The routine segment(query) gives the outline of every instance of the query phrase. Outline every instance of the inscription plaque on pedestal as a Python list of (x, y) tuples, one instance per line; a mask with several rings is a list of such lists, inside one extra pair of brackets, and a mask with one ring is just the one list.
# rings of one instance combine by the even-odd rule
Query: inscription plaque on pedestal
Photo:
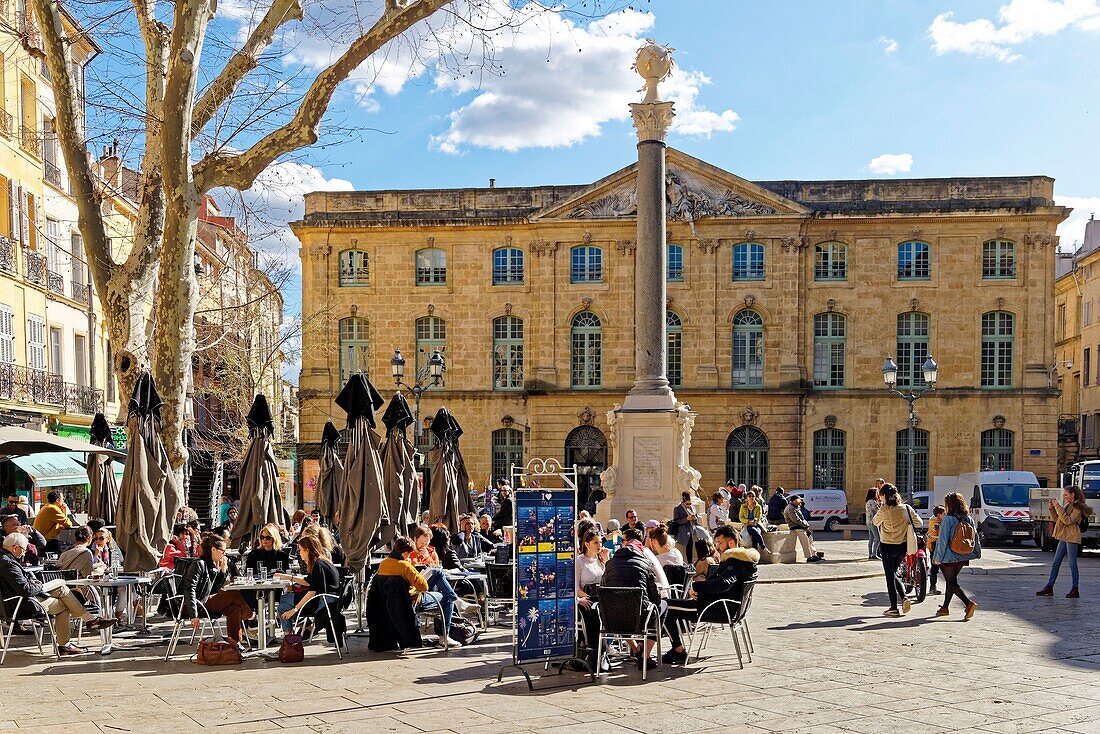
[(662, 447), (660, 438), (646, 437), (635, 437), (633, 443), (634, 490), (660, 490), (662, 479), (662, 459), (661, 455)]

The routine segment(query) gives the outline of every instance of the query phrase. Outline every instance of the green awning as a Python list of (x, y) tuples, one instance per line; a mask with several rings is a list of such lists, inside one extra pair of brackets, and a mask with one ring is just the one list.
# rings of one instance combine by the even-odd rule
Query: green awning
[(37, 487), (51, 487), (88, 484), (87, 470), (63, 451), (53, 453), (41, 453), (24, 456), (12, 457), (11, 461), (30, 476)]

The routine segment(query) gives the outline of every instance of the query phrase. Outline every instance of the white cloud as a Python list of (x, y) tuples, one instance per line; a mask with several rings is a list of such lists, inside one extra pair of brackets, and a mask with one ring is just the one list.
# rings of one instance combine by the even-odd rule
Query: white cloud
[(954, 12), (942, 13), (935, 18), (929, 29), (934, 51), (939, 55), (956, 52), (994, 58), (1007, 64), (1023, 57), (1014, 51), (1014, 46), (1038, 36), (1051, 36), (1069, 28), (1091, 31), (1100, 30), (1100, 0), (1011, 0), (999, 8), (997, 22), (984, 18), (963, 22), (954, 21)]
[(1072, 251), (1083, 242), (1086, 223), (1094, 214), (1100, 218), (1100, 197), (1083, 197), (1055, 196), (1055, 203), (1061, 206), (1071, 207), (1073, 211), (1069, 218), (1058, 227), (1057, 233), (1060, 239), (1060, 250)]
[(899, 46), (898, 42), (895, 39), (883, 36), (880, 36), (877, 40), (882, 45), (884, 54), (893, 54), (898, 50)]
[(913, 162), (913, 158), (911, 154), (905, 153), (900, 154), (883, 154), (874, 158), (867, 164), (866, 169), (873, 173), (883, 175), (893, 175), (899, 173), (908, 173), (911, 169)]

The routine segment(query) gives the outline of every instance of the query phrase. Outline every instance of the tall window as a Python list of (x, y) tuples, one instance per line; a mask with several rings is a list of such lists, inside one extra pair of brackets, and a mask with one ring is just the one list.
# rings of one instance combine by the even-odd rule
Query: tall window
[(898, 280), (930, 280), (930, 247), (927, 243), (920, 241), (909, 241), (898, 244)]
[(523, 431), (513, 428), (493, 430), (492, 435), (492, 471), (494, 484), (497, 479), (503, 479), (511, 481), (511, 468), (513, 464), (520, 467), (524, 466), (523, 457)]
[(983, 278), (987, 279), (1010, 278), (1016, 278), (1015, 244), (1010, 240), (987, 240), (983, 245)]
[(511, 316), (503, 316), (493, 320), (493, 387), (497, 390), (508, 390), (523, 389), (524, 336), (524, 328), (522, 319)]
[(0, 364), (14, 364), (15, 360), (14, 311), (8, 304), (0, 304)]
[[(912, 430), (914, 435), (913, 448), (913, 491), (927, 491), (929, 486), (928, 481), (929, 453), (929, 431), (916, 428)], [(897, 486), (903, 493), (908, 491), (908, 435), (909, 429), (902, 429), (896, 433), (896, 470)]]
[(1000, 428), (994, 428), (983, 431), (981, 435), (981, 470), (986, 471), (1013, 471), (1014, 455), (1014, 433), (1008, 429)]
[(814, 432), (813, 439), (813, 488), (828, 488), (845, 489), (845, 431), (833, 428), (826, 428)]
[(63, 374), (63, 359), (62, 354), (63, 346), (62, 341), (63, 333), (61, 328), (52, 326), (49, 330), (49, 371), (51, 375), (60, 376)]
[(754, 484), (763, 487), (768, 487), (769, 452), (769, 443), (766, 434), (761, 430), (753, 426), (743, 426), (733, 430), (728, 436), (726, 444), (726, 477), (750, 486)]
[(77, 333), (74, 337), (74, 376), (76, 385), (84, 387), (87, 386), (87, 336)]
[(682, 245), (673, 244), (669, 244), (667, 250), (667, 278), (668, 282), (683, 282), (684, 278), (683, 249)]
[(592, 312), (584, 311), (574, 317), (571, 330), (571, 385), (575, 387), (588, 388), (600, 386), (602, 373), (602, 344), (601, 323), (599, 317)]
[(418, 251), (415, 256), (416, 266), (416, 282), (417, 286), (426, 285), (441, 285), (446, 284), (447, 276), (446, 253), (441, 249), (435, 248), (427, 248)]
[(732, 281), (765, 280), (765, 250), (763, 244), (751, 242), (743, 242), (735, 245), (732, 250), (732, 260), (733, 266)]
[(444, 319), (438, 317), (431, 316), (418, 318), (415, 324), (416, 346), (416, 375), (420, 374), (422, 369), (426, 367), (429, 359), (435, 350), (444, 351), (446, 344), (446, 323)]
[(346, 250), (339, 253), (339, 286), (364, 286), (369, 285), (369, 256), (366, 251), (356, 250)]
[(667, 341), (667, 377), (671, 387), (680, 387), (682, 383), (682, 373), (683, 369), (682, 360), (682, 323), (680, 317), (673, 312), (667, 310), (666, 315)]
[(927, 314), (912, 312), (897, 315), (897, 338), (896, 342), (898, 371), (897, 387), (918, 387), (924, 384), (922, 367), (929, 354), (929, 341), (930, 319)]
[(991, 388), (1008, 388), (1012, 386), (1014, 332), (1014, 315), (1007, 312), (989, 312), (982, 315), (981, 368), (981, 386)]
[(523, 284), (524, 279), (524, 252), (518, 248), (500, 248), (493, 251), (493, 270), (492, 281), (493, 285)]
[(602, 248), (594, 246), (586, 245), (571, 248), (571, 283), (594, 283), (602, 281)]
[(46, 333), (45, 320), (40, 316), (31, 314), (27, 316), (28, 369), (46, 370)]
[(763, 318), (756, 311), (746, 309), (737, 313), (733, 320), (732, 365), (732, 386), (737, 387), (763, 386), (764, 340)]
[(364, 318), (350, 317), (339, 320), (339, 365), (342, 384), (347, 383), (354, 374), (361, 373), (369, 376), (369, 320)]
[(815, 245), (814, 279), (819, 281), (826, 280), (845, 280), (847, 275), (846, 268), (846, 245), (838, 242), (826, 242)]
[(61, 255), (58, 244), (59, 230), (59, 221), (47, 217), (45, 221), (45, 231), (47, 251), (48, 265), (49, 270), (55, 273), (61, 273)]
[(1090, 383), (1091, 375), (1091, 359), (1090, 348), (1084, 348), (1083, 353), (1083, 364), (1082, 375), (1083, 385), (1087, 387)]
[(818, 388), (840, 388), (844, 386), (845, 376), (845, 353), (846, 319), (842, 314), (832, 313), (825, 313), (814, 316), (814, 363), (813, 368), (814, 386)]

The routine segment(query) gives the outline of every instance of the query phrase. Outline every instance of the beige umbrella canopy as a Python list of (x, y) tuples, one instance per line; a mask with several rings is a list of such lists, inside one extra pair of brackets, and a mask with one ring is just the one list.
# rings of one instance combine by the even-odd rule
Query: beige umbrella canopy
[(316, 491), (316, 508), (322, 518), (331, 523), (337, 508), (337, 498), (343, 475), (343, 464), (338, 455), (337, 446), (340, 439), (340, 434), (331, 421), (327, 421), (323, 430), (321, 442), (321, 452)]
[(451, 413), (445, 408), (440, 408), (433, 420), (430, 429), (438, 438), (437, 447), (431, 451), (432, 471), (430, 486), (430, 502), (429, 511), (432, 522), (443, 522), (451, 533), (457, 533), (459, 529), (458, 516), (473, 513), (475, 509), (468, 489), (469, 477), (457, 442), (463, 431)]
[(404, 396), (399, 392), (394, 395), (382, 419), (387, 429), (386, 438), (382, 453), (385, 500), (391, 523), (382, 528), (382, 543), (390, 543), (396, 535), (407, 535), (409, 527), (419, 521), (420, 492), (413, 460), (413, 448), (406, 435), (406, 428), (414, 422), (413, 415)]
[[(107, 454), (89, 454), (87, 464), (90, 489), (88, 508), (89, 517), (102, 519), (107, 525), (115, 524), (115, 511), (118, 504), (119, 489), (113, 466), (113, 458)], [(111, 435), (110, 427), (102, 413), (96, 413), (91, 424), (90, 433), (91, 442), (99, 446), (115, 448)]]
[(239, 546), (256, 536), (262, 526), (269, 523), (284, 524), (285, 520), (278, 476), (278, 469), (270, 439), (274, 430), (273, 418), (265, 395), (258, 394), (246, 418), (250, 436), (250, 444), (240, 466), (240, 501), (239, 516), (231, 534), (234, 545)]
[(0, 458), (5, 458), (51, 452), (73, 452), (94, 455), (104, 455), (121, 457), (125, 455), (113, 447), (102, 446), (72, 438), (59, 436), (35, 430), (14, 426), (2, 426), (0, 430)]
[(381, 544), (380, 529), (390, 521), (384, 500), (382, 465), (379, 449), (380, 439), (372, 429), (376, 427), (375, 412), (385, 403), (379, 393), (363, 374), (359, 373), (352, 376), (336, 399), (336, 403), (348, 414), (349, 443), (344, 463), (344, 473), (338, 500), (340, 539), (346, 555), (347, 566), (357, 573), (364, 567), (372, 549)]

